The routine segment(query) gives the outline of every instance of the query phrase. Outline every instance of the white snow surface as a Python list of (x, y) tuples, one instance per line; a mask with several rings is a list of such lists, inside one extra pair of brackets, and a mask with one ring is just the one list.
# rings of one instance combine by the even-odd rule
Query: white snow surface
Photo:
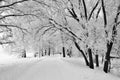
[(83, 59), (77, 58), (65, 58), (54, 56), (56, 57), (52, 56), (50, 57), (34, 58), (27, 58), (23, 59), (11, 58), (5, 60), (5, 59), (0, 61), (0, 80), (120, 80), (120, 78), (116, 76), (109, 74), (104, 73), (103, 71), (97, 70), (98, 69), (93, 70), (85, 66), (82, 60)]

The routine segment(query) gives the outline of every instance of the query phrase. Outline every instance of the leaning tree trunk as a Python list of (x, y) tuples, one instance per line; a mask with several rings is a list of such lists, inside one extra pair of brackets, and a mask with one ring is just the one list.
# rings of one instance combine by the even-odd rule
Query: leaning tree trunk
[(88, 48), (89, 60), (89, 67), (92, 69), (94, 69), (93, 59), (92, 54), (92, 52), (90, 48)]
[(87, 66), (89, 66), (89, 63), (86, 56), (83, 51), (82, 49), (81, 51), (79, 44), (78, 46), (77, 42), (74, 41), (74, 43), (76, 47), (82, 54), (85, 60)]
[(62, 47), (63, 53), (63, 57), (67, 56), (65, 54), (65, 47)]
[(109, 69), (110, 59), (110, 54), (113, 44), (113, 42), (109, 42), (111, 43), (107, 43), (107, 50), (105, 58), (104, 66), (103, 71), (104, 69), (104, 72), (108, 73)]

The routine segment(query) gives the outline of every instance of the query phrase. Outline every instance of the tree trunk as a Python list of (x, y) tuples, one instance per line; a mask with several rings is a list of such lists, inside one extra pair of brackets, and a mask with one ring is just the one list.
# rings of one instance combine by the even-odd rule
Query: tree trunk
[(102, 55), (102, 59), (101, 63), (103, 64), (104, 60), (104, 55)]
[(72, 51), (71, 48), (69, 52), (71, 58), (72, 55)]
[(39, 59), (41, 55), (40, 56), (40, 51), (39, 54)]
[(83, 51), (82, 49), (81, 51), (79, 44), (78, 46), (77, 42), (74, 41), (74, 43), (76, 47), (82, 54), (85, 60), (87, 66), (89, 66), (89, 63), (86, 56)]
[(96, 67), (99, 67), (99, 57), (97, 53), (95, 56), (96, 63)]
[(49, 49), (48, 55), (50, 56), (50, 46)]
[(23, 50), (22, 55), (23, 58), (26, 58), (26, 50)]
[(61, 48), (63, 49), (63, 57), (65, 57), (65, 47)]
[(44, 53), (42, 48), (42, 51), (41, 56), (43, 56), (43, 52)]
[[(117, 25), (117, 23), (119, 18), (120, 12), (119, 14), (120, 9), (120, 5), (119, 4), (117, 11), (116, 17), (115, 18), (113, 27), (112, 32), (112, 39), (111, 38), (112, 42), (111, 40), (110, 43), (108, 41), (107, 46), (107, 50), (105, 58), (104, 69), (103, 67), (104, 72), (108, 73), (109, 69), (110, 61), (110, 54), (113, 44), (112, 40), (113, 42), (114, 41), (117, 34), (117, 29), (116, 31), (117, 27), (116, 29)], [(104, 0), (102, 0), (102, 5), (104, 17), (104, 21), (105, 25), (104, 23), (105, 27), (107, 24), (106, 12), (105, 11)], [(107, 32), (106, 34), (108, 35)]]
[(39, 59), (41, 55), (40, 54), (40, 47), (39, 49), (39, 53), (38, 51), (39, 55)]
[(45, 55), (47, 55), (47, 51), (45, 49)]
[(113, 44), (113, 42), (109, 42), (111, 43), (107, 43), (107, 50), (105, 58), (104, 66), (103, 71), (104, 69), (104, 72), (108, 73), (109, 69), (110, 58), (110, 54)]
[(45, 56), (43, 54), (42, 52), (42, 56)]
[(88, 48), (89, 58), (90, 63), (89, 61), (89, 67), (92, 69), (94, 69), (93, 59), (92, 54), (92, 52), (90, 48)]
[(24, 53), (23, 57), (26, 58), (26, 53)]

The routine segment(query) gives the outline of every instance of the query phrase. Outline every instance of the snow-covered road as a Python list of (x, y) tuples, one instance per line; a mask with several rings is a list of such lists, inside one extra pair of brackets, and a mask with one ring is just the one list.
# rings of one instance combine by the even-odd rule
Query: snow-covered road
[(76, 61), (72, 59), (68, 60), (70, 59), (65, 59), (57, 57), (44, 57), (46, 58), (31, 60), (32, 61), (28, 60), (28, 61), (15, 64), (9, 66), (1, 67), (0, 68), (0, 80), (120, 80), (120, 78), (113, 76), (109, 74), (105, 74), (105, 73), (98, 70), (92, 70), (88, 68), (83, 65), (76, 62)]

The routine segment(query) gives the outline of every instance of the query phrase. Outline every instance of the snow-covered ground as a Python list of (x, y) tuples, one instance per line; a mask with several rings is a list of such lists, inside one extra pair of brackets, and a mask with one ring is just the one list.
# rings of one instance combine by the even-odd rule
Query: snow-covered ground
[(46, 55), (46, 57), (38, 58), (32, 58), (20, 59), (14, 58), (4, 59), (4, 61), (0, 61), (0, 80), (120, 80), (120, 78), (112, 75), (111, 74), (107, 74), (99, 70), (94, 70), (90, 69), (83, 64), (83, 60), (79, 58), (64, 58), (56, 56), (47, 57)]

